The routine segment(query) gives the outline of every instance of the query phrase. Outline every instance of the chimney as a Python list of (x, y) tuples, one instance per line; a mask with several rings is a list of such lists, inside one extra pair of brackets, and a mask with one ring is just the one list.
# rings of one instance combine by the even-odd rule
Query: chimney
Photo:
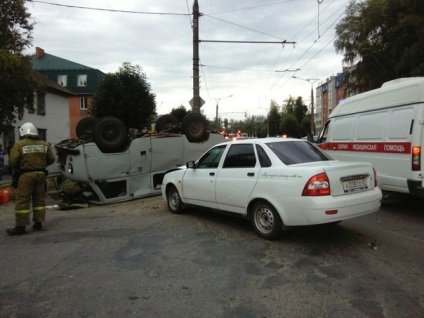
[(42, 48), (38, 47), (36, 47), (36, 57), (37, 59), (41, 58), (44, 54), (44, 50)]

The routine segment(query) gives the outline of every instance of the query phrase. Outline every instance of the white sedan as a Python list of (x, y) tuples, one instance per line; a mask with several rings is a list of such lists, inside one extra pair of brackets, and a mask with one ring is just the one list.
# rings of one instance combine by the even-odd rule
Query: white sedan
[(186, 206), (194, 206), (212, 209), (216, 211), (228, 212), (248, 218), (259, 235), (266, 239), (276, 239), (286, 227), (340, 222), (346, 219), (360, 216), (377, 211), (381, 206), (382, 194), (376, 183), (376, 172), (370, 163), (343, 162), (335, 160), (308, 141), (294, 139), (266, 138), (233, 141), (219, 144), (211, 148), (195, 162), (189, 161), (186, 166), (166, 173), (162, 185), (162, 195), (172, 213), (181, 213)]

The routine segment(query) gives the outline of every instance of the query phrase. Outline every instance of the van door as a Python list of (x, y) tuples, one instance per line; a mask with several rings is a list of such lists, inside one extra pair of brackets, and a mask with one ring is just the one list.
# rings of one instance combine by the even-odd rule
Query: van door
[(328, 120), (324, 125), (324, 126), (319, 135), (316, 144), (317, 142), (317, 146), (324, 150), (327, 150), (328, 146), (327, 142), (326, 144), (329, 128), (331, 121), (332, 120)]

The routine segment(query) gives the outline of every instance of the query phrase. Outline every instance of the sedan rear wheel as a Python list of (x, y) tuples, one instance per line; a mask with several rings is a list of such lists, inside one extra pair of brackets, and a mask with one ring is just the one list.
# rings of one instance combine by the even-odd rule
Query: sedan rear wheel
[(251, 219), (253, 227), (258, 234), (260, 236), (265, 239), (275, 239), (279, 237), (282, 231), (282, 223), (279, 215), (273, 206), (267, 202), (263, 201), (254, 204), (252, 207)]
[(182, 206), (182, 202), (180, 196), (176, 187), (172, 185), (167, 191), (167, 203), (169, 211), (174, 214), (181, 214), (183, 209)]

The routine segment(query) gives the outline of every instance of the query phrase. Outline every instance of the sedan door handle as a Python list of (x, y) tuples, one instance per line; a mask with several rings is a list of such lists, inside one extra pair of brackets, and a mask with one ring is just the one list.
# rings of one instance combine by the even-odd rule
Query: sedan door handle
[(247, 172), (247, 176), (252, 177), (255, 175), (253, 172), (249, 172), (248, 174)]
[(210, 176), (214, 176), (216, 174), (214, 172), (210, 172), (209, 174)]

